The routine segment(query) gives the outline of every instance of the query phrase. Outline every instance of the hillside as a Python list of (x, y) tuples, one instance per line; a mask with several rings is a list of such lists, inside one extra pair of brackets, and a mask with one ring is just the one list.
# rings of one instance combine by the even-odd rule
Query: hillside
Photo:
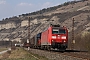
[[(46, 9), (46, 8), (39, 11), (34, 12), (20, 15), (18, 16), (16, 16), (4, 19), (1, 21), (0, 22), (0, 41), (7, 41), (22, 42), (27, 40), (28, 34), (28, 17), (31, 17), (30, 21), (31, 19), (30, 28), (31, 35), (30, 39), (31, 38), (38, 33), (43, 31), (44, 30), (51, 24), (60, 24), (62, 26), (66, 26), (68, 28), (69, 32), (69, 46), (70, 44), (71, 40), (72, 24), (73, 17), (75, 20), (74, 28), (75, 32), (75, 37), (80, 34), (83, 34), (85, 32), (90, 32), (90, 0), (84, 0), (86, 1), (82, 0), (84, 1), (78, 1), (66, 2), (63, 4), (57, 6), (51, 7)], [(5, 45), (5, 42), (2, 44)], [(7, 45), (9, 44), (8, 42)]]

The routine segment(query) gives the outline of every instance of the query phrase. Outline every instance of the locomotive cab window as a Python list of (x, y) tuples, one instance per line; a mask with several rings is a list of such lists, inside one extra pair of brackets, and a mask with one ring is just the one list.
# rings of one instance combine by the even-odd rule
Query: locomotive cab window
[(61, 34), (65, 34), (66, 33), (65, 29), (59, 29), (59, 33)]
[(65, 34), (66, 33), (65, 29), (53, 29), (52, 32), (52, 34)]
[(52, 32), (54, 34), (58, 34), (59, 33), (59, 29), (53, 29)]

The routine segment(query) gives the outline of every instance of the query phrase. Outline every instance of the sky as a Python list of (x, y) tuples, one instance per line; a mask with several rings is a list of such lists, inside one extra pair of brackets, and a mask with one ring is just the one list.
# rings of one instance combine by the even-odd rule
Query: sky
[(72, 0), (0, 0), (0, 20), (7, 18), (14, 17), (12, 16), (17, 16), (23, 14), (29, 13), (40, 10), (44, 8), (56, 6), (65, 2), (70, 1), (74, 1)]

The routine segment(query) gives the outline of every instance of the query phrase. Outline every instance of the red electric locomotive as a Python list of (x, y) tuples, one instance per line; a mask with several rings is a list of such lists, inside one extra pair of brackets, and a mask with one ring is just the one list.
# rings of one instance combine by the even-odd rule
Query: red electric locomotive
[(60, 27), (60, 25), (50, 25), (50, 27), (46, 29), (46, 30), (42, 32), (41, 37), (41, 42), (40, 40), (41, 48), (51, 48), (55, 49), (56, 48), (60, 50), (66, 50), (66, 49), (68, 45), (68, 31), (66, 27)]

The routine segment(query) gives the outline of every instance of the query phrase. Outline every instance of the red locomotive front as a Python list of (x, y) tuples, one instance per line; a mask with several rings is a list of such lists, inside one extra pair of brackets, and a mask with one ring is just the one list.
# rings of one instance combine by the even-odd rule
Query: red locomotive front
[(51, 42), (53, 43), (51, 43), (53, 48), (64, 49), (68, 48), (67, 47), (68, 39), (68, 30), (64, 27), (59, 28), (61, 27), (52, 27), (52, 37)]
[(41, 40), (41, 46), (49, 46), (53, 48), (61, 49), (62, 50), (63, 49), (64, 51), (67, 47), (68, 41), (68, 31), (65, 27), (61, 27), (58, 25), (51, 25), (48, 29), (43, 32), (42, 31)]

